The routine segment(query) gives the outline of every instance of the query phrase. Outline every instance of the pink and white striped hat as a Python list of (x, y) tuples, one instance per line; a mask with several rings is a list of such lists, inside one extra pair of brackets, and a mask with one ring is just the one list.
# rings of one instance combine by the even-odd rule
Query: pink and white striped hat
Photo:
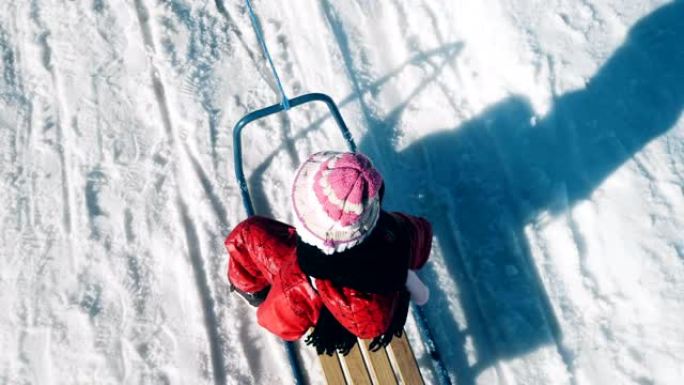
[(295, 216), (295, 228), (303, 241), (317, 247), (327, 254), (344, 251), (360, 243), (370, 234), (378, 220), (380, 212), (380, 189), (383, 183), (381, 176), (367, 157), (357, 153), (325, 151), (311, 155), (298, 169), (292, 186), (292, 199)]

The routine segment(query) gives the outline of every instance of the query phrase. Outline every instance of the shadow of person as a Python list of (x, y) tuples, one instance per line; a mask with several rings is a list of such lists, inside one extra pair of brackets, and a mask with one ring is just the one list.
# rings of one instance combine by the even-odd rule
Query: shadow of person
[(511, 97), (489, 108), (479, 116), (458, 127), (427, 136), (399, 152), (395, 151), (382, 119), (367, 119), (369, 133), (359, 146), (362, 151), (382, 160), (380, 166), (387, 185), (387, 207), (424, 215), (432, 222), (446, 266), (457, 287), (468, 330), (457, 330), (453, 314), (443, 311), (446, 299), (434, 269), (424, 272), (435, 296), (427, 308), (428, 318), (440, 341), (465, 341), (464, 333), (473, 339), (477, 363), (469, 365), (464, 348), (441, 346), (448, 368), (462, 384), (472, 384), (480, 371), (502, 359), (526, 354), (542, 345), (554, 344), (571, 373), (573, 356), (563, 347), (561, 331), (531, 256), (524, 229), (540, 213), (560, 214), (578, 201), (585, 199), (614, 171), (652, 140), (670, 129), (681, 115), (684, 99), (684, 2), (676, 1), (643, 18), (631, 29), (626, 40), (583, 89), (563, 95), (555, 100), (550, 113), (536, 122), (530, 104), (523, 97)]

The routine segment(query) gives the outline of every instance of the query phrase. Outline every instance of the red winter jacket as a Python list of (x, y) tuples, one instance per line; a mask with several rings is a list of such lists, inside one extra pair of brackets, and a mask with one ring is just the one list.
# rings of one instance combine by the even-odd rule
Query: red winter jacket
[[(266, 300), (257, 308), (257, 319), (260, 325), (283, 339), (292, 341), (298, 339), (316, 324), (323, 303), (337, 320), (354, 335), (366, 339), (374, 338), (386, 331), (392, 319), (394, 307), (398, 298), (398, 293), (386, 294), (364, 293), (347, 287), (337, 287), (327, 280), (314, 278), (316, 289), (309, 283), (308, 277), (300, 270), (297, 261), (297, 238), (295, 229), (291, 226), (265, 217), (253, 216), (240, 223), (224, 241), (229, 254), (228, 279), (237, 289), (247, 293), (256, 293), (271, 285)], [(392, 218), (404, 229), (409, 239), (409, 268), (416, 270), (424, 265), (430, 253), (432, 234), (430, 224), (424, 219), (399, 213), (389, 213)]]

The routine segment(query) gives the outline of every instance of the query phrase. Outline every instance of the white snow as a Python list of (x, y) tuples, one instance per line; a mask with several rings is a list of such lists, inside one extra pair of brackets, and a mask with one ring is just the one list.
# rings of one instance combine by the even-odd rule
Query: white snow
[[(337, 101), (358, 145), (383, 172), (387, 185), (387, 208), (427, 216), (435, 227), (435, 246), (430, 266), (421, 275), (432, 291), (425, 311), (452, 380), (456, 384), (679, 384), (684, 376), (684, 129), (684, 1), (649, 0), (296, 1), (282, 2), (258, 0), (254, 4), (288, 95), (324, 91)], [(293, 383), (281, 343), (257, 325), (253, 309), (228, 292), (223, 238), (245, 215), (233, 172), (232, 126), (246, 113), (279, 100), (241, 0), (30, 0), (2, 0), (0, 24), (0, 384), (250, 384)], [(290, 222), (289, 183), (298, 164), (314, 150), (346, 148), (344, 141), (322, 106), (306, 106), (250, 126), (243, 136), (244, 163), (257, 212)], [(411, 318), (407, 328), (428, 383), (437, 383)], [(304, 345), (300, 350), (312, 384), (324, 383), (313, 351)]]

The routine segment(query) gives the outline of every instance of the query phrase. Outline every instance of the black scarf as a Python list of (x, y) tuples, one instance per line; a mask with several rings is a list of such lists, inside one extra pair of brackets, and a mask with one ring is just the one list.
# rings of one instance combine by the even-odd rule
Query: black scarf
[[(408, 235), (389, 214), (382, 212), (373, 231), (363, 243), (343, 252), (327, 255), (314, 246), (308, 244), (297, 238), (297, 254), (299, 266), (304, 273), (312, 277), (331, 281), (335, 286), (346, 287), (368, 293), (385, 294), (400, 293), (390, 326), (386, 332), (374, 338), (371, 344), (371, 350), (376, 350), (389, 344), (393, 336), (400, 336), (407, 317), (410, 296), (405, 286), (409, 263), (409, 244)], [(325, 353), (331, 355), (336, 351), (346, 355), (356, 343), (356, 337), (339, 323), (324, 305), (317, 323), (305, 342), (314, 346), (319, 354)]]

